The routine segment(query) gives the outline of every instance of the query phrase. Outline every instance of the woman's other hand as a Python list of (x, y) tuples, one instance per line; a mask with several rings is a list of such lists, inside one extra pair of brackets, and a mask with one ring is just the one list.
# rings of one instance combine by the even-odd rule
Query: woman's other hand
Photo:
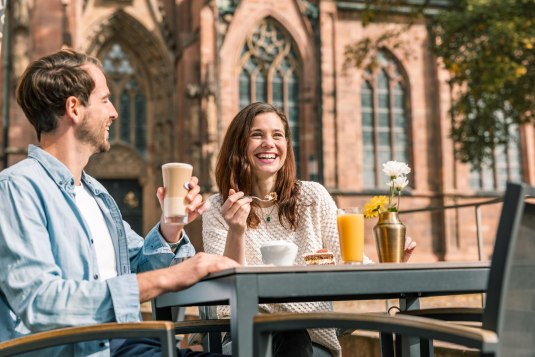
[(416, 243), (411, 237), (407, 236), (405, 242), (405, 247), (404, 262), (407, 262), (410, 258), (416, 246)]

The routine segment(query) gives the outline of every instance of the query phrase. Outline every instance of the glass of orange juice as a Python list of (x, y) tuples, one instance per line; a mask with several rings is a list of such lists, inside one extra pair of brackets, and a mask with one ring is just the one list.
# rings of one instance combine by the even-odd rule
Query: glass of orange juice
[(357, 207), (350, 207), (352, 208), (338, 209), (337, 221), (342, 259), (344, 264), (360, 264), (363, 260), (364, 238), (364, 218), (363, 211)]

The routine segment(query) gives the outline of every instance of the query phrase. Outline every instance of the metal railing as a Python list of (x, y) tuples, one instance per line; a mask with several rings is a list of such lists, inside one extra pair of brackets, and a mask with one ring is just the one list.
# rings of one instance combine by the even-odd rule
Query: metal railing
[(478, 255), (478, 260), (482, 262), (483, 256), (483, 240), (481, 226), (481, 207), (487, 205), (501, 203), (503, 202), (503, 197), (498, 197), (486, 201), (442, 206), (432, 206), (423, 208), (415, 209), (404, 210), (399, 213), (402, 214), (406, 214), (423, 212), (444, 211), (450, 209), (457, 209), (471, 207), (475, 207), (476, 234), (477, 241)]
[[(485, 201), (441, 206), (431, 206), (420, 208), (404, 210), (398, 212), (403, 215), (407, 214), (425, 212), (440, 212), (452, 209), (458, 209), (470, 207), (475, 207), (476, 234), (478, 254), (478, 260), (482, 262), (483, 256), (483, 243), (481, 217), (481, 207), (484, 206), (503, 202), (503, 197), (496, 197)], [(334, 198), (338, 197), (361, 196), (359, 197), (374, 195), (366, 192), (349, 191), (333, 190), (329, 190), (329, 192)], [(464, 200), (477, 197), (467, 196), (447, 196), (451, 199), (460, 199)], [(432, 199), (432, 197), (424, 196), (427, 198)]]

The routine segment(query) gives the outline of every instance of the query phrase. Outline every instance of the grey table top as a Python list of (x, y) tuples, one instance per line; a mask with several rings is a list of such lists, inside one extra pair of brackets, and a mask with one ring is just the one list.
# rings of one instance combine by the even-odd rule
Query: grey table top
[(370, 299), (396, 298), (406, 294), (416, 294), (420, 296), (429, 296), (478, 293), (486, 290), (490, 262), (434, 262), (432, 263), (386, 263), (363, 265), (299, 266), (284, 267), (266, 266), (243, 266), (212, 273), (200, 282), (186, 290), (163, 295), (155, 299), (156, 307), (183, 305), (182, 306), (205, 304), (227, 304), (235, 287), (236, 280), (245, 279), (254, 279), (259, 302), (273, 302), (333, 300)]

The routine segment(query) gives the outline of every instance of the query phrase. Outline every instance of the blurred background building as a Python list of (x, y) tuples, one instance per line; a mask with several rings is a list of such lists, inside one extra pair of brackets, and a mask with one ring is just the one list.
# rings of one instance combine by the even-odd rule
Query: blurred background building
[[(121, 207), (125, 219), (142, 234), (147, 232), (159, 218), (160, 210), (155, 193), (161, 182), (161, 164), (172, 161), (191, 162), (206, 194), (216, 191), (213, 171), (219, 147), (228, 124), (239, 109), (253, 101), (268, 101), (284, 110), (290, 120), (300, 179), (323, 182), (340, 206), (363, 205), (371, 196), (386, 193), (385, 178), (380, 165), (389, 160), (405, 161), (411, 166), (410, 185), (401, 200), (401, 211), (485, 201), (500, 195), (508, 179), (535, 183), (535, 136), (533, 127), (523, 127), (514, 133), (518, 139), (505, 150), (497, 151), (490, 167), (476, 171), (454, 159), (454, 144), (449, 137), (452, 119), (449, 113), (451, 90), (447, 82), (448, 74), (429, 50), (430, 37), (424, 20), (409, 27), (401, 35), (407, 46), (384, 45), (378, 53), (375, 67), (366, 70), (344, 64), (346, 47), (365, 37), (390, 29), (406, 29), (406, 6), (390, 14), (387, 21), (363, 26), (362, 11), (364, 1), (299, 0), (16, 0), (9, 3), (3, 37), (2, 60), (2, 104), (1, 169), (25, 158), (28, 144), (37, 142), (34, 131), (13, 98), (17, 82), (26, 66), (33, 60), (67, 46), (89, 53), (102, 60), (119, 118), (110, 129), (111, 151), (92, 158), (86, 170), (106, 185)], [(474, 207), (400, 214), (410, 234), (418, 243), (418, 253), (414, 255), (414, 261), (478, 259), (477, 233), (484, 238), (483, 258), (487, 259), (493, 244), (496, 221), (501, 205), (492, 204), (475, 211)], [(372, 230), (374, 219), (366, 221), (366, 249), (370, 257), (376, 257)], [(199, 220), (188, 229), (201, 250)], [(447, 1), (430, 0), (429, 15), (447, 5)], [(476, 231), (475, 218), (481, 216), (480, 232)]]

